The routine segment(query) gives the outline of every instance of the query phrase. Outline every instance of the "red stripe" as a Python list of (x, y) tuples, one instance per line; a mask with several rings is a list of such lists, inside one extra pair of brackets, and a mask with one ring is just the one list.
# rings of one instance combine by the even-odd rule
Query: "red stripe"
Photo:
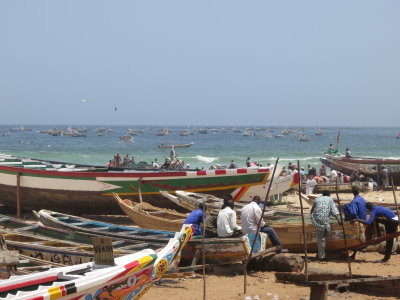
[(65, 289), (65, 286), (61, 286), (59, 287), (60, 289), (63, 297), (64, 296), (67, 294), (67, 293)]
[(236, 200), (241, 197), (241, 195), (243, 192), (245, 188), (243, 187), (241, 187), (239, 191), (233, 198), (234, 201), (238, 201)]
[[(133, 173), (125, 172), (117, 173), (111, 172), (94, 172), (72, 171), (66, 171), (68, 172), (60, 171), (40, 170), (16, 167), (0, 166), (0, 170), (11, 172), (26, 174), (30, 174), (50, 176), (55, 177), (74, 177), (85, 178), (108, 177), (135, 178), (146, 177), (154, 177), (156, 178), (160, 177), (173, 176), (188, 176), (188, 173), (186, 171), (164, 172), (131, 172)], [(264, 173), (269, 172), (269, 168), (260, 168), (256, 171), (259, 173)], [(215, 174), (226, 174), (226, 170), (215, 170)], [(200, 172), (207, 172), (205, 171), (198, 171), (197, 174), (200, 175), (206, 175)], [(237, 173), (242, 173), (241, 169), (237, 169)]]
[(226, 174), (226, 170), (215, 170), (215, 174), (217, 175)]
[(197, 175), (199, 176), (202, 175), (206, 175), (206, 171), (202, 170), (204, 171), (197, 171)]
[(58, 277), (55, 275), (51, 276), (32, 280), (14, 284), (2, 287), (0, 287), (0, 292), (8, 291), (10, 290), (22, 288), (28, 286), (34, 285), (38, 285), (44, 283), (52, 281), (57, 280)]
[(237, 173), (240, 174), (247, 173), (247, 169), (241, 168), (243, 169), (237, 169)]
[(44, 296), (37, 296), (35, 297), (26, 299), (29, 300), (44, 300)]
[(147, 177), (154, 177), (177, 176), (187, 176), (187, 171), (165, 172), (134, 172), (130, 173), (126, 172), (117, 173), (111, 172), (94, 172), (72, 171), (66, 171), (68, 172), (60, 171), (40, 170), (15, 167), (0, 166), (0, 170), (12, 172), (18, 172), (26, 174), (44, 175), (56, 177), (84, 177), (88, 178), (103, 177), (130, 177), (134, 178)]

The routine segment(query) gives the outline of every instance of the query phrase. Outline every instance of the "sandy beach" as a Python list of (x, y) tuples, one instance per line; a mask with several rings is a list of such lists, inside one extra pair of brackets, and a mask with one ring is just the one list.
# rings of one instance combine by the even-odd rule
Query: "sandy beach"
[[(235, 266), (219, 267), (211, 271), (206, 273), (206, 292), (208, 300), (233, 299), (240, 299), (244, 300), (246, 296), (259, 296), (259, 299), (309, 299), (310, 291), (310, 287), (288, 283), (277, 282), (275, 276), (275, 272), (250, 272), (248, 279), (248, 286), (246, 295), (243, 292), (244, 279), (241, 265)], [(146, 300), (155, 299), (169, 299), (173, 300), (184, 299), (203, 299), (203, 282), (202, 273), (200, 272), (195, 275), (182, 278), (173, 278), (163, 279), (142, 298)], [(393, 254), (389, 262), (384, 264), (375, 262), (383, 257), (383, 254), (375, 252), (359, 252), (351, 265), (353, 275), (399, 276), (400, 255)], [(346, 259), (331, 259), (326, 263), (321, 263), (315, 260), (315, 253), (309, 253), (309, 261), (308, 265), (309, 269), (315, 268), (335, 271), (348, 272), (348, 265)], [(368, 295), (351, 292), (340, 293), (334, 290), (329, 290), (328, 299), (399, 299), (395, 297), (382, 297), (375, 295)], [(370, 191), (359, 194), (369, 201), (387, 203), (394, 203), (393, 191)], [(285, 196), (285, 201), (290, 202), (295, 210), (298, 203), (298, 195), (293, 192)], [(351, 200), (353, 196), (351, 193), (340, 193), (340, 199), (346, 199)], [(399, 191), (396, 191), (396, 197), (399, 198)], [(304, 254), (300, 253), (304, 258)]]

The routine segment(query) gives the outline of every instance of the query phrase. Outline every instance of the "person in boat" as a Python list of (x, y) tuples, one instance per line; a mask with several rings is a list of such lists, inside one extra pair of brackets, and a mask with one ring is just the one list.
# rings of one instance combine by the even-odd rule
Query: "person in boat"
[(235, 161), (233, 160), (231, 160), (231, 162), (228, 168), (231, 169), (237, 169), (238, 167)]
[(109, 167), (114, 167), (115, 165), (113, 161), (111, 160), (108, 161), (110, 162), (106, 165)]
[(351, 158), (352, 156), (351, 157), (351, 152), (348, 147), (347, 149), (346, 147), (345, 154), (346, 159), (347, 158)]
[[(370, 218), (366, 221), (362, 219), (355, 220), (358, 221), (369, 226), (373, 223), (376, 218), (377, 222), (383, 224), (385, 227), (386, 234), (390, 234), (396, 232), (399, 224), (399, 219), (397, 215), (393, 211), (388, 208), (381, 206), (375, 206), (370, 202), (366, 202), (366, 208), (370, 213)], [(377, 262), (387, 262), (391, 257), (394, 239), (390, 239), (386, 241), (384, 258)]]
[(330, 144), (327, 151), (328, 154), (333, 154), (335, 151), (332, 144)]
[(251, 163), (251, 161), (250, 157), (247, 157), (246, 162), (246, 166), (249, 167), (250, 167)]
[(114, 157), (114, 161), (116, 166), (120, 166), (121, 164), (121, 158), (118, 152)]
[(236, 213), (234, 210), (234, 204), (233, 200), (230, 199), (226, 201), (225, 207), (218, 213), (217, 222), (217, 231), (218, 237), (236, 237), (241, 235), (242, 233), (241, 227), (237, 225), (236, 218), (237, 220)]
[(199, 203), (198, 208), (191, 212), (184, 222), (184, 224), (193, 224), (193, 235), (202, 235), (202, 229), (204, 222), (206, 219), (206, 204), (204, 203)]
[(315, 180), (313, 175), (308, 175), (308, 179), (306, 183), (305, 190), (305, 192), (307, 195), (312, 194), (315, 187), (317, 183), (316, 180)]
[(126, 155), (123, 160), (123, 166), (128, 166), (128, 165), (130, 161), (129, 154), (126, 154)]
[(331, 232), (330, 217), (334, 216), (339, 224), (341, 224), (339, 217), (339, 211), (335, 204), (330, 196), (330, 192), (326, 190), (322, 191), (322, 195), (316, 198), (311, 209), (311, 218), (312, 224), (316, 227), (317, 231), (318, 249), (318, 253), (317, 257), (319, 261), (326, 261), (326, 256), (325, 252), (326, 244), (326, 238)]
[[(261, 201), (260, 197), (257, 195), (255, 195), (250, 203), (244, 206), (241, 211), (241, 220), (242, 230), (244, 234), (255, 234), (257, 231), (258, 223), (262, 215), (262, 211), (259, 205)], [(263, 232), (267, 234), (273, 246), (281, 246), (281, 243), (274, 229), (270, 227), (262, 220), (261, 221), (260, 228), (260, 232)], [(279, 251), (284, 252), (289, 252), (284, 248)]]

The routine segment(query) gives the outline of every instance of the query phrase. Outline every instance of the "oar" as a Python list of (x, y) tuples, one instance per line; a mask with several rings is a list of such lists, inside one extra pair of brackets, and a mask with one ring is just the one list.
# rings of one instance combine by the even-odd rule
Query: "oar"
[(347, 258), (348, 262), (348, 266), (350, 278), (351, 279), (352, 277), (351, 262), (348, 248), (347, 239), (344, 226), (344, 223), (341, 211), (341, 204), (338, 192), (338, 178), (336, 178), (336, 185), (335, 187), (337, 199), (339, 210), (340, 219), (341, 221), (341, 225), (343, 233), (346, 251)]

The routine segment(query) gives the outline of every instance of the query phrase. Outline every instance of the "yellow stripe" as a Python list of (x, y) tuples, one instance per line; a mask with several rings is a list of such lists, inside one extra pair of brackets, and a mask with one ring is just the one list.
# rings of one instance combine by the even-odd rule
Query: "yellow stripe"
[(62, 292), (60, 288), (61, 287), (55, 287), (48, 289), (48, 292), (50, 296), (50, 299), (56, 299), (62, 297)]
[(130, 271), (127, 273), (129, 274), (133, 273), (141, 269), (149, 263), (154, 260), (154, 258), (150, 256), (147, 256), (140, 258), (136, 261), (140, 262), (138, 266), (134, 268)]

